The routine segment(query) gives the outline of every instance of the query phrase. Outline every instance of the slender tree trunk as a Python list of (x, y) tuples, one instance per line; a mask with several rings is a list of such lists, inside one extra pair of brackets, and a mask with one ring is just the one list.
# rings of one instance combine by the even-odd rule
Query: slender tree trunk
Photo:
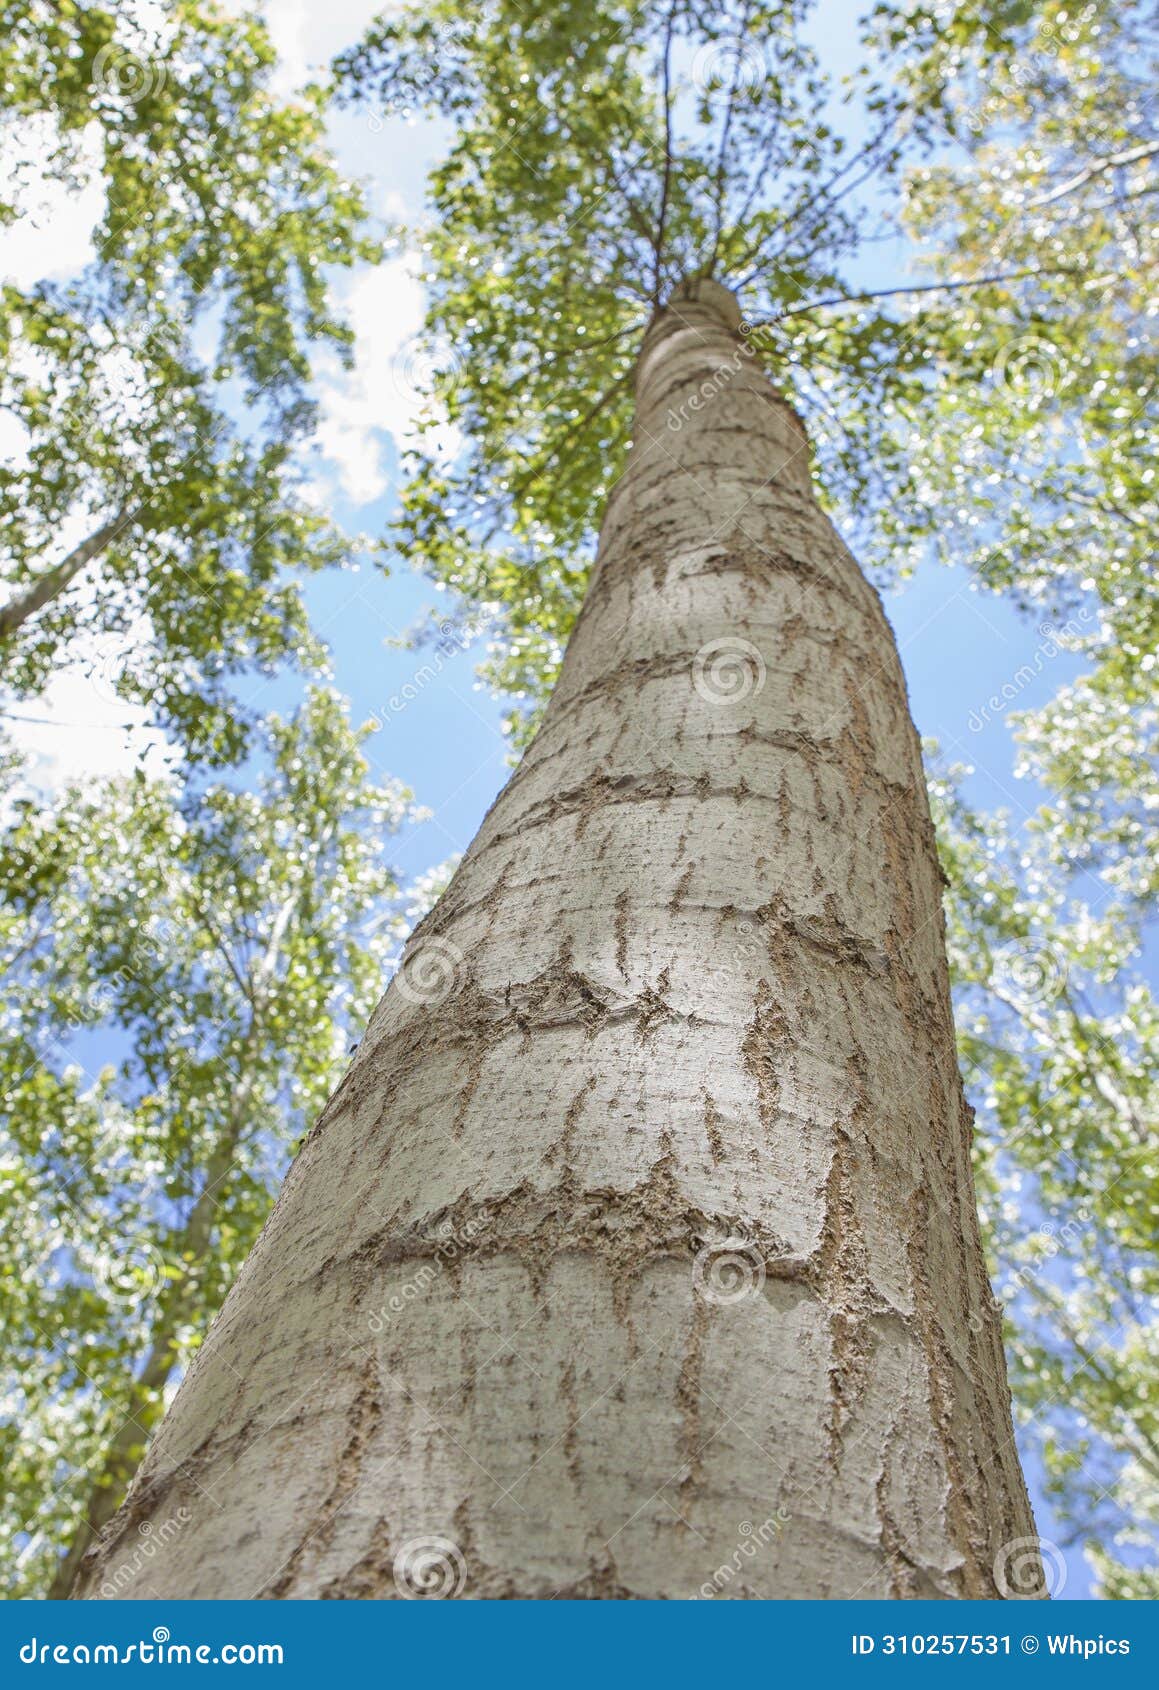
[(83, 1515), (76, 1528), (71, 1543), (59, 1563), (47, 1593), (49, 1599), (67, 1599), (84, 1555), (116, 1510), (136, 1470), (148, 1437), (161, 1415), (161, 1394), (176, 1365), (177, 1320), (163, 1319), (154, 1330), (150, 1349), (142, 1370), (133, 1378), (125, 1416), (104, 1452), (100, 1468), (88, 1494)]
[(609, 500), (591, 589), (542, 729), (405, 958), (103, 1543), (83, 1567), (78, 1593), (94, 1596), (142, 1527), (184, 1508), (190, 1522), (149, 1570), (149, 1589), (171, 1596), (967, 1597), (1001, 1595), (1039, 1590), (1030, 1511), (1014, 1447), (1000, 1335), (981, 1255), (970, 1167), (970, 1119), (956, 1066), (934, 840), (899, 661), (879, 601), (813, 499), (802, 424), (746, 355), (731, 294), (693, 282), (648, 329), (637, 372), (638, 428), (629, 469)]
[(136, 512), (128, 510), (120, 512), (81, 542), (58, 564), (41, 575), (21, 594), (0, 608), (0, 640), (7, 639), (60, 594), (87, 565), (104, 550), (132, 519)]
[[(86, 1552), (120, 1505), (150, 1436), (163, 1414), (163, 1392), (178, 1364), (178, 1341), (181, 1328), (189, 1320), (191, 1298), (185, 1280), (165, 1287), (161, 1306), (151, 1330), (149, 1349), (140, 1372), (133, 1378), (124, 1417), (109, 1443), (94, 1475), (81, 1520), (46, 1592), (50, 1600), (67, 1598)], [(244, 1081), (239, 1086), (228, 1123), (207, 1162), (203, 1187), (180, 1233), (171, 1242), (171, 1255), (184, 1264), (186, 1273), (193, 1272), (209, 1253), (216, 1210), (232, 1167), (249, 1100), (249, 1089)], [(252, 1048), (253, 1030), (246, 1042)]]

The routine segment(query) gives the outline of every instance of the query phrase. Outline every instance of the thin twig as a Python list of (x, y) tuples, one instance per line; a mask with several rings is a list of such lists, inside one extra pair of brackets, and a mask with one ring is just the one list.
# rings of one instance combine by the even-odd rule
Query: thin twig
[(671, 50), (675, 22), (675, 5), (672, 5), (667, 15), (662, 62), (662, 88), (664, 112), (664, 165), (658, 221), (653, 241), (654, 265), (653, 306), (658, 309), (661, 305), (663, 248), (669, 201), (672, 164)]
[(1077, 274), (1077, 267), (1070, 265), (1060, 265), (955, 281), (890, 288), (863, 293), (832, 297), (789, 309), (771, 318), (752, 323), (752, 328), (771, 326), (787, 318), (821, 308), (859, 303), (887, 297), (962, 290), (1003, 283), (1015, 280), (1053, 274)]
[(1117, 154), (1096, 161), (1051, 192), (1037, 197), (1027, 203), (1027, 208), (1038, 208), (1051, 204), (1075, 191), (1106, 171), (1142, 161), (1159, 153), (1159, 140), (1152, 140)]

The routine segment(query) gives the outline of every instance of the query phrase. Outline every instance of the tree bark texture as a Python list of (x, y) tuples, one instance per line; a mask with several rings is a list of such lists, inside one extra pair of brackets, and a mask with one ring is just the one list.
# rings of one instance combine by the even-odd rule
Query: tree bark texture
[(647, 329), (637, 372), (638, 427), (629, 467), (608, 501), (591, 588), (541, 731), (486, 819), (444, 897), (416, 932), (346, 1075), (291, 1170), (277, 1207), (155, 1440), (123, 1508), (81, 1570), (79, 1594), (97, 1596), (144, 1526), (189, 1516), (127, 1594), (205, 1597), (994, 1597), (1040, 1590), (1032, 1519), (1015, 1450), (1000, 1331), (983, 1265), (970, 1164), (971, 1123), (956, 1063), (935, 844), (900, 662), (879, 600), (814, 499), (804, 426), (748, 354), (732, 294), (703, 281), (688, 284)]

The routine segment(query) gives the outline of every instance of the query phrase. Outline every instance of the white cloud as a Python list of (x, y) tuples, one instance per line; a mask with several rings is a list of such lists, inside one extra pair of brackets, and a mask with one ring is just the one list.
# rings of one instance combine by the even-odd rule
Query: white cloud
[(9, 410), (0, 411), (0, 460), (8, 471), (17, 473), (27, 469), (31, 461), (29, 449), (32, 438), (31, 432), (23, 420), (17, 417)]
[(4, 231), (0, 272), (5, 280), (25, 290), (42, 281), (77, 275), (94, 257), (92, 233), (105, 211), (105, 189), (99, 173), (99, 130), (95, 124), (89, 125), (80, 138), (78, 186), (74, 187), (27, 167), (27, 160), (48, 157), (58, 137), (55, 125), (46, 113), (16, 124), (6, 135), (0, 151), (0, 172), (15, 185), (9, 189), (22, 215)]
[(11, 705), (12, 715), (4, 721), (25, 759), (24, 781), (44, 798), (71, 782), (126, 773), (135, 767), (142, 752), (147, 754), (146, 767), (157, 773), (163, 764), (165, 741), (163, 734), (148, 726), (145, 708), (116, 699), (98, 673), (95, 678), (85, 665), (59, 669), (42, 695)]
[[(327, 473), (307, 490), (313, 500), (325, 506), (337, 487), (356, 504), (372, 503), (389, 489), (388, 443), (407, 441), (421, 412), (430, 359), (416, 347), (425, 305), (418, 259), (410, 254), (335, 280), (355, 332), (355, 367), (346, 371), (334, 357), (320, 359), (317, 386), (320, 408), (319, 441)], [(145, 751), (151, 767), (166, 756), (165, 737), (147, 726), (147, 711), (115, 698), (108, 683), (119, 654), (110, 652), (66, 653), (45, 694), (10, 706), (19, 719), (8, 724), (29, 760), (29, 781), (44, 795), (75, 778), (127, 771)], [(15, 159), (51, 155), (52, 129), (12, 131), (0, 153), (0, 171), (10, 164), (22, 216), (4, 232), (0, 275), (23, 287), (76, 274), (95, 258), (92, 233), (105, 211), (104, 190), (99, 169), (99, 134), (94, 124), (83, 135), (80, 186), (72, 189), (34, 170), (17, 174)], [(275, 92), (285, 97), (328, 64), (332, 56), (358, 39), (376, 14), (397, 8), (377, 0), (266, 0), (261, 9), (279, 55)], [(391, 118), (388, 133), (369, 127), (364, 114), (334, 113), (331, 128), (341, 168), (363, 179), (377, 215), (388, 220), (412, 218), (416, 208), (403, 202), (400, 186), (418, 202), (431, 135)], [(0, 432), (0, 455), (17, 464), (25, 457), (26, 430), (15, 424)], [(458, 432), (444, 424), (425, 438), (452, 454), (460, 445)], [(245, 10), (245, 0), (228, 0), (234, 10)], [(127, 381), (132, 371), (109, 371)]]
[[(141, 616), (127, 630), (97, 636), (79, 631), (60, 652), (47, 688), (33, 697), (0, 700), (0, 719), (8, 737), (23, 755), (25, 784), (42, 799), (73, 781), (130, 772), (144, 752), (148, 770), (159, 772), (169, 745), (164, 733), (149, 725), (148, 708), (116, 697), (116, 679), (150, 638), (151, 625)], [(107, 591), (98, 563), (78, 584), (77, 602), (80, 618)], [(60, 527), (58, 555), (63, 555), (91, 528), (91, 519), (77, 511)]]
[[(325, 507), (338, 491), (358, 506), (372, 503), (389, 491), (388, 439), (402, 446), (425, 408), (423, 392), (431, 360), (416, 347), (426, 305), (417, 259), (409, 254), (334, 282), (338, 303), (355, 332), (354, 367), (346, 371), (334, 357), (318, 358), (316, 388), (320, 403), (318, 441), (325, 469), (306, 492), (312, 502)], [(365, 111), (332, 111), (328, 127), (340, 168), (361, 180), (375, 215), (388, 222), (413, 221), (420, 201), (430, 134), (394, 117), (370, 126)], [(401, 8), (386, 0), (330, 0), (322, 7), (313, 0), (265, 0), (261, 12), (279, 57), (274, 90), (284, 97), (327, 66), (334, 56), (360, 38), (375, 17)], [(459, 449), (462, 437), (450, 427), (439, 427), (425, 439), (450, 455)], [(398, 189), (401, 185), (416, 202), (411, 204)]]
[[(385, 435), (402, 444), (413, 433), (415, 422), (426, 407), (423, 395), (434, 361), (417, 345), (426, 303), (416, 255), (405, 255), (358, 274), (347, 287), (343, 303), (356, 335), (356, 361), (353, 370), (343, 371), (334, 359), (326, 365), (318, 381), (321, 406), (319, 440), (324, 456), (336, 466), (338, 483), (345, 494), (356, 503), (370, 503), (388, 490)], [(450, 455), (461, 442), (456, 430), (445, 424), (434, 431), (434, 440)]]
[(326, 67), (332, 57), (358, 39), (376, 15), (396, 8), (379, 0), (329, 0), (323, 5), (316, 0), (265, 0), (260, 11), (278, 53), (279, 62), (274, 82), (274, 92), (282, 96), (289, 94)]

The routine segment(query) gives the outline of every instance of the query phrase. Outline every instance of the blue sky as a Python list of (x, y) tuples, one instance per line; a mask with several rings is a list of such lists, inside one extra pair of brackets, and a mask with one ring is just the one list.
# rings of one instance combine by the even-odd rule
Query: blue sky
[[(416, 681), (432, 654), (395, 645), (428, 608), (444, 602), (432, 584), (397, 562), (389, 579), (368, 567), (311, 581), (306, 590), (315, 626), (331, 647), (335, 685), (351, 699), (355, 720), (376, 716), (384, 723), (366, 746), (376, 773), (404, 779), (430, 815), (403, 832), (391, 855), (410, 877), (465, 849), (509, 771), (500, 704), (474, 681), (477, 648), (447, 658), (433, 678)], [(1017, 708), (1042, 705), (1079, 667), (1068, 655), (1045, 657), (1039, 627), (998, 598), (979, 592), (965, 572), (929, 566), (885, 594), (886, 609), (898, 638), (918, 731), (939, 741), (947, 757), (974, 765), (968, 794), (984, 808), (1004, 806), (1023, 821), (1039, 801), (1035, 789), (1015, 779), (1009, 707), (983, 718), (985, 707), (1027, 664), (1038, 671), (1017, 697)], [(347, 375), (331, 364), (321, 371), (322, 448), (315, 462), (314, 494), (352, 531), (381, 532), (394, 512), (402, 442), (417, 404), (412, 340), (421, 316), (422, 295), (413, 261), (403, 256), (341, 284), (358, 334), (356, 369)], [(446, 136), (439, 125), (387, 119), (363, 110), (336, 117), (332, 131), (342, 167), (367, 181), (377, 214), (417, 221), (423, 216), (423, 177)], [(56, 727), (29, 730), (26, 738), (47, 784), (78, 767), (103, 768), (131, 761), (140, 745), (113, 725), (125, 719), (124, 706), (95, 712), (81, 682), (67, 679), (44, 709)], [(266, 9), (284, 60), (287, 86), (355, 39), (376, 8), (365, 0), (335, 0), (325, 7), (302, 0), (271, 0)], [(93, 211), (75, 203), (44, 232), (58, 275), (84, 262), (85, 221)], [(842, 0), (825, 0), (825, 59), (839, 72), (853, 62), (857, 8)], [(906, 279), (904, 247), (878, 246), (851, 277), (865, 287), (886, 286)], [(300, 682), (283, 677), (243, 690), (247, 702), (259, 709), (292, 705)], [(1065, 1596), (1086, 1595), (1090, 1577), (1080, 1555), (1071, 1554)], [(1032, 1471), (1039, 1530), (1057, 1543), (1060, 1536)], [(44, 241), (23, 264), (46, 263)], [(412, 694), (404, 708), (392, 709), (389, 701)]]

